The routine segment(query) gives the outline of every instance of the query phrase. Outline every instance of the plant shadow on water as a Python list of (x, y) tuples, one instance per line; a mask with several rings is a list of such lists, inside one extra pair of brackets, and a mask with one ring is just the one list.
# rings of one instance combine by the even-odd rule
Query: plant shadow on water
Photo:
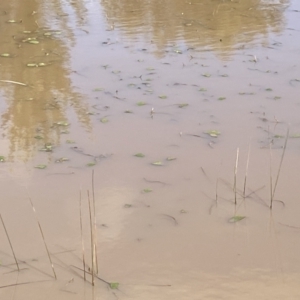
[(300, 299), (298, 284), (300, 275), (299, 252), (300, 248), (298, 215), (299, 139), (300, 135), (298, 90), (300, 82), (297, 66), (300, 34), (299, 21), (299, 2), (295, 0), (269, 1), (155, 1), (30, 1), (0, 2), (0, 64), (1, 68), (0, 89), (1, 138), (0, 147), (0, 183), (2, 195), (0, 202), (0, 299), (7, 299), (131, 299)]

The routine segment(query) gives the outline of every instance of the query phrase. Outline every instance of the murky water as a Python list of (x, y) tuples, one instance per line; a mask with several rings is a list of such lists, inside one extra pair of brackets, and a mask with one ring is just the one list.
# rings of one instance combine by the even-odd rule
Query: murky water
[[(299, 209), (300, 77), (299, 73), (300, 7), (298, 0), (224, 1), (215, 0), (169, 1), (150, 0), (106, 1), (29, 1), (4, 2), (0, 4), (0, 112), (1, 116), (0, 167), (0, 211), (6, 230), (0, 225), (0, 295), (1, 299), (239, 299), (299, 299), (300, 260)], [(83, 279), (82, 247), (80, 223), (81, 210), (86, 264), (91, 267), (90, 215), (88, 197), (93, 207), (94, 198), (99, 272), (97, 276), (109, 283), (119, 283), (118, 289), (113, 289), (106, 283), (96, 278), (92, 288), (90, 275)], [(5, 232), (9, 235), (20, 269), (19, 273)], [(55, 279), (44, 242), (48, 247), (57, 279)], [(43, 240), (36, 218), (39, 222), (44, 236)], [(29, 199), (34, 203), (35, 215)]]

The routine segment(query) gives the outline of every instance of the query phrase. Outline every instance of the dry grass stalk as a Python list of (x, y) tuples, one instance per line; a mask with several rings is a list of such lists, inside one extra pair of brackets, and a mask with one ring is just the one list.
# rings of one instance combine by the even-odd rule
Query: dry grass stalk
[(0, 213), (0, 218), (4, 229), (9, 243), (12, 253), (13, 253), (14, 259), (16, 263), (18, 271), (20, 271), (19, 265), (14, 251), (9, 235), (7, 230), (3, 219)]
[(237, 189), (236, 184), (237, 186), (237, 179), (236, 181), (237, 177), (238, 162), (239, 158), (239, 148), (237, 148), (237, 152), (236, 161), (234, 173), (234, 186), (235, 200), (235, 204), (237, 204)]
[(272, 194), (270, 206), (271, 210), (272, 208), (274, 197), (276, 190), (280, 174), (281, 170), (282, 164), (284, 157), (287, 145), (287, 143), (289, 135), (289, 129), (288, 127), (287, 131), (284, 145), (282, 154), (279, 166), (277, 175), (274, 187)]
[(84, 279), (86, 282), (86, 275), (85, 268), (86, 270), (85, 255), (84, 243), (83, 234), (82, 217), (82, 207), (81, 190), (80, 192), (80, 204), (79, 202), (80, 210), (80, 226), (81, 236), (82, 252), (83, 265), (84, 275)]
[(29, 200), (31, 204), (36, 220), (42, 237), (47, 254), (50, 262), (55, 279), (57, 279), (56, 273), (54, 267), (54, 266), (51, 259), (50, 253), (48, 249), (47, 245), (42, 229), (36, 213), (36, 210), (35, 209), (32, 201), (30, 197)]
[(95, 275), (95, 267), (94, 269), (95, 263), (95, 250), (94, 243), (93, 222), (92, 218), (91, 203), (89, 193), (89, 191), (87, 191), (88, 197), (89, 212), (90, 220), (90, 228), (91, 246), (91, 270), (92, 280), (92, 284), (94, 287)]
[(269, 146), (270, 160), (270, 166), (269, 170), (270, 176), (269, 182), (270, 180), (270, 208), (272, 208), (273, 200), (273, 186), (272, 169), (272, 144), (271, 142)]
[(96, 213), (95, 195), (94, 182), (94, 170), (92, 170), (92, 194), (93, 202), (94, 220), (94, 246), (95, 262), (95, 266), (96, 270), (95, 271), (97, 275), (98, 273), (98, 264), (97, 247), (97, 230)]
[(249, 166), (250, 152), (251, 139), (249, 142), (248, 153), (247, 158), (246, 169), (244, 183), (243, 196), (245, 199), (246, 195), (245, 197), (246, 187), (247, 179)]

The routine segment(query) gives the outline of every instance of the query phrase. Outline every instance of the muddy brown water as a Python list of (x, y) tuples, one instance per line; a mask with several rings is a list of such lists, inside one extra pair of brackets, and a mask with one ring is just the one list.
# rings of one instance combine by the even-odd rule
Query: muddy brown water
[[(0, 4), (0, 111), (1, 116), (0, 167), (0, 212), (20, 266), (18, 273), (4, 228), (0, 225), (0, 299), (7, 299), (212, 299), (299, 299), (300, 261), (299, 181), (300, 121), (300, 76), (299, 72), (300, 8), (298, 0), (224, 1), (193, 0), (189, 1), (94, 1), (30, 1), (4, 2)], [(97, 236), (98, 276), (106, 281), (119, 283), (118, 289), (113, 289), (97, 278), (92, 288), (90, 275), (83, 281), (82, 255), (79, 200), (81, 191), (84, 245), (87, 265), (91, 267), (90, 224), (87, 193), (93, 198), (92, 177), (93, 171)], [(55, 281), (36, 218), (40, 222), (57, 277)], [(233, 216), (246, 217), (236, 222), (229, 222)], [(244, 182), (247, 172), (246, 191), (243, 199)], [(36, 214), (32, 210), (29, 197), (35, 206)], [(236, 195), (234, 189), (235, 169), (236, 173)], [(271, 193), (274, 200), (270, 211)], [(140, 152), (145, 157), (135, 157)], [(239, 155), (236, 167), (237, 150)]]

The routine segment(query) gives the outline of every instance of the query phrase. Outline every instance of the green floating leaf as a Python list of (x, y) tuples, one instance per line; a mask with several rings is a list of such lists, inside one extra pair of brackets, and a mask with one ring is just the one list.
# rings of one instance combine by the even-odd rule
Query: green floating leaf
[(280, 96), (276, 96), (272, 99), (276, 100), (280, 100), (282, 98)]
[(100, 119), (100, 122), (103, 123), (107, 123), (109, 121), (107, 117), (104, 117)]
[(35, 139), (43, 139), (43, 137), (39, 135), (34, 136)]
[(295, 135), (291, 135), (290, 138), (300, 138), (300, 134), (293, 134)]
[(145, 157), (146, 156), (142, 153), (136, 153), (134, 156), (141, 158)]
[(133, 111), (129, 110), (125, 110), (124, 113), (133, 113)]
[(92, 91), (103, 91), (105, 89), (103, 88), (96, 88)]
[(31, 44), (39, 44), (39, 41), (35, 40), (34, 40), (27, 41)]
[(277, 138), (284, 138), (286, 136), (280, 135), (275, 135), (272, 137)]
[(91, 162), (86, 165), (89, 167), (91, 167), (96, 165), (96, 162)]
[(142, 106), (146, 105), (146, 103), (142, 101), (138, 102), (137, 101), (137, 106)]
[(234, 223), (242, 220), (246, 217), (245, 216), (241, 216), (238, 215), (234, 216), (231, 218), (229, 220), (230, 223)]
[(268, 91), (272, 91), (272, 89), (271, 88), (267, 88), (264, 90)]
[(152, 71), (156, 69), (152, 67), (148, 67), (147, 69), (148, 71)]
[(208, 90), (205, 88), (200, 88), (199, 91), (204, 92)]
[(67, 145), (68, 144), (72, 144), (77, 143), (73, 140), (66, 140)]
[(52, 34), (52, 32), (46, 32), (45, 31), (44, 36), (51, 36)]
[(47, 168), (47, 165), (41, 164), (38, 165), (34, 167), (38, 169), (43, 169)]
[(4, 162), (5, 161), (5, 157), (4, 156), (0, 156), (0, 162)]
[(129, 208), (133, 206), (130, 204), (125, 204), (124, 206), (125, 208)]
[(61, 163), (66, 161), (70, 161), (68, 160), (70, 159), (63, 157), (58, 159), (54, 162), (59, 163)]
[(229, 77), (229, 75), (227, 74), (222, 74), (221, 77)]
[(165, 95), (160, 95), (159, 98), (162, 99), (167, 99), (167, 96)]
[(157, 166), (162, 166), (163, 165), (161, 161), (154, 161), (156, 162), (152, 162), (151, 164)]
[(222, 133), (216, 130), (210, 130), (206, 132), (204, 132), (212, 137), (217, 137)]
[(17, 21), (12, 19), (11, 19), (6, 22), (8, 23), (17, 23)]
[(175, 157), (167, 157), (166, 160), (168, 161), (172, 161), (178, 159)]
[(208, 78), (211, 77), (211, 74), (207, 73), (205, 73), (203, 74), (201, 75)]
[(220, 97), (217, 99), (221, 101), (226, 99), (226, 97)]
[(149, 188), (146, 188), (144, 189), (143, 190), (144, 193), (149, 193), (153, 191), (153, 190)]
[(109, 284), (111, 289), (118, 289), (119, 285), (119, 283), (117, 282), (112, 282), (110, 283)]
[(179, 106), (177, 107), (182, 108), (186, 107), (190, 104), (186, 103), (182, 103), (177, 105)]

